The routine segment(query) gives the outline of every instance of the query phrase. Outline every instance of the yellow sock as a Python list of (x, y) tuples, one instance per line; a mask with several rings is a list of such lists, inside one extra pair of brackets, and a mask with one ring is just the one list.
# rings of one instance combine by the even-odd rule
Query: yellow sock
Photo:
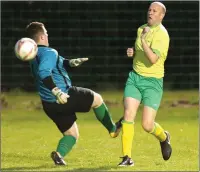
[(134, 126), (133, 122), (129, 122), (124, 120), (122, 122), (122, 148), (123, 156), (128, 155), (130, 157), (131, 157), (132, 145), (133, 138), (134, 134)]
[(160, 142), (162, 142), (166, 140), (166, 133), (165, 135), (164, 130), (158, 123), (154, 123), (154, 128), (150, 133), (156, 137)]

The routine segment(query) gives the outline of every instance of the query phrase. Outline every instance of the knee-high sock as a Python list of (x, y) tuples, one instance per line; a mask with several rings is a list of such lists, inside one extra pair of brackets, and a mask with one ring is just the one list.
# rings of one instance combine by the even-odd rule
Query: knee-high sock
[(116, 129), (115, 123), (112, 120), (112, 118), (109, 112), (107, 107), (106, 107), (105, 103), (102, 103), (101, 106), (97, 107), (98, 108), (93, 108), (95, 114), (97, 118), (109, 132), (110, 134), (110, 132), (114, 132)]
[(166, 133), (165, 135), (164, 130), (158, 123), (154, 123), (154, 127), (152, 131), (149, 133), (155, 136), (160, 142), (162, 142), (166, 140)]
[(132, 147), (133, 138), (134, 134), (134, 124), (133, 122), (129, 122), (124, 120), (122, 122), (122, 148), (123, 156), (128, 155), (130, 157), (131, 157)]
[(62, 157), (63, 157), (70, 152), (70, 151), (75, 144), (76, 142), (76, 138), (70, 135), (66, 135), (62, 138), (61, 138), (58, 144), (57, 149), (56, 151), (59, 152)]

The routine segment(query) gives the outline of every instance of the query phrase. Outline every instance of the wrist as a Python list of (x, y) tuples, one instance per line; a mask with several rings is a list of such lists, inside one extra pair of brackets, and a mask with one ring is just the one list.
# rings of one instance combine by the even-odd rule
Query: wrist
[(144, 43), (145, 42), (145, 38), (141, 38), (141, 42)]
[(69, 64), (71, 67), (75, 67), (79, 65), (78, 63), (78, 59), (71, 59), (70, 61), (69, 59)]
[(69, 60), (69, 66), (72, 67), (73, 67), (73, 65), (74, 59), (70, 59), (72, 60)]
[(57, 95), (61, 90), (57, 87), (54, 87), (52, 90), (52, 92), (56, 97)]

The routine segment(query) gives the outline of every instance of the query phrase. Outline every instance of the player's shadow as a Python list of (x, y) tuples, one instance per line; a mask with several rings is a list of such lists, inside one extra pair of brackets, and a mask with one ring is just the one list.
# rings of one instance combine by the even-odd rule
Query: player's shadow
[(35, 170), (43, 168), (42, 169), (47, 168), (47, 166), (45, 165), (41, 165), (43, 166), (31, 167), (24, 167), (22, 166), (18, 167), (20, 166), (16, 167), (2, 168), (1, 167), (1, 171), (21, 171), (32, 170), (36, 169)]
[[(37, 166), (30, 166), (29, 168), (28, 164), (20, 164), (20, 161), (22, 158), (29, 159), (29, 155), (25, 154), (23, 155), (12, 155), (12, 158), (17, 158), (18, 162), (19, 160), (19, 165), (11, 167), (6, 168), (6, 167), (0, 169), (0, 171), (26, 171), (30, 170), (41, 171), (49, 170), (56, 171), (56, 170), (63, 171), (103, 171), (119, 169), (120, 168), (116, 166), (118, 165), (113, 164), (105, 165), (95, 168), (90, 168), (88, 167), (84, 168), (76, 167), (72, 169), (67, 169), (72, 167), (68, 166), (56, 166), (53, 164), (49, 162), (45, 162), (41, 165)], [(40, 157), (34, 158), (34, 159), (32, 158), (33, 162), (41, 158)], [(6, 154), (7, 157), (11, 156), (10, 154)]]
[(10, 171), (8, 172), (13, 171), (18, 171), (35, 170), (40, 170), (44, 171), (46, 169), (52, 169), (50, 170), (55, 171), (56, 169), (62, 172), (63, 171), (74, 171), (72, 172), (77, 171), (77, 172), (80, 171), (105, 171), (109, 170), (108, 171), (112, 169), (113, 170), (118, 169), (119, 171), (119, 167), (115, 166), (105, 166), (94, 168), (74, 168), (73, 170), (69, 170), (67, 166), (59, 166), (45, 165), (41, 165), (43, 166), (31, 167), (22, 167), (24, 166), (18, 167), (20, 166), (16, 167), (2, 168), (1, 170), (2, 172), (5, 171), (5, 172)]
[(106, 170), (110, 171), (108, 170), (114, 170), (118, 169), (119, 171), (120, 167), (114, 166), (101, 166), (103, 167), (91, 168), (74, 168), (73, 172), (74, 171), (108, 171)]

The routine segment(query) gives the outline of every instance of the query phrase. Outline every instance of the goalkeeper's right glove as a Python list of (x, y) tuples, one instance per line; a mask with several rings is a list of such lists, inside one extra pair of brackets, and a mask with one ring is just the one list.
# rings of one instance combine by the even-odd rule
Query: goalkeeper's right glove
[(63, 104), (67, 103), (67, 100), (70, 96), (66, 93), (61, 91), (62, 90), (57, 87), (56, 87), (52, 89), (52, 93), (56, 96), (57, 100), (55, 101), (59, 104)]

